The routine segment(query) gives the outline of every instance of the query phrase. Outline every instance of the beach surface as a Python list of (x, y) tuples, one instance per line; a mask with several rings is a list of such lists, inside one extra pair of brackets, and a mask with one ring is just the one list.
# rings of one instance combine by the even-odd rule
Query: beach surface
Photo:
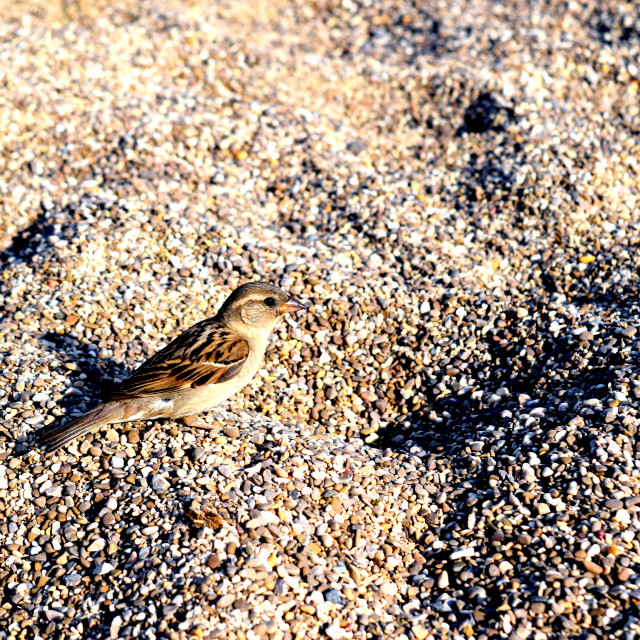
[[(639, 305), (640, 11), (638, 3), (311, 0), (140, 2), (0, 2), (0, 639), (55, 639), (410, 640), (633, 639), (640, 631)], [(256, 278), (275, 283), (310, 305), (310, 314), (287, 318), (274, 332), (263, 369), (247, 389), (204, 417), (216, 428), (209, 433), (169, 421), (127, 423), (84, 438), (49, 456), (31, 446), (32, 432), (93, 407), (108, 384), (123, 377), (185, 328), (212, 314), (235, 286)]]

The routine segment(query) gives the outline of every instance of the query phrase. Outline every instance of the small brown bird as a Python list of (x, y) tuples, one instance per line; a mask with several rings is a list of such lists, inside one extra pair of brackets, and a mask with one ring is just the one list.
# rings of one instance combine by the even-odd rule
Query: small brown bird
[(146, 361), (108, 395), (104, 403), (65, 425), (42, 429), (36, 433), (36, 442), (47, 451), (53, 451), (81, 435), (98, 430), (105, 425), (122, 422), (163, 418), (182, 419), (187, 425), (209, 429), (213, 427), (197, 419), (197, 414), (215, 407), (245, 386), (254, 376), (260, 367), (270, 335), (277, 321), (283, 313), (304, 309), (304, 305), (274, 285), (259, 282), (242, 285), (229, 296), (215, 316), (193, 325), (164, 348)]

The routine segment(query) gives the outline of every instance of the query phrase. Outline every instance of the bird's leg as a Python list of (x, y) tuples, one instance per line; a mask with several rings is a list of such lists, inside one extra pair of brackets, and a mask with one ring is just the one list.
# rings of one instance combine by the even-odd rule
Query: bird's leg
[(197, 414), (181, 417), (182, 422), (188, 426), (209, 430), (215, 429), (217, 425), (211, 425), (204, 421), (199, 419)]

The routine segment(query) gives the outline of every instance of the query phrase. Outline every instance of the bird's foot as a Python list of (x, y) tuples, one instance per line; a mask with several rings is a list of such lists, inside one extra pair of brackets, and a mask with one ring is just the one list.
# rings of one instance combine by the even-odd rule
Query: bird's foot
[(206, 430), (212, 430), (220, 427), (217, 425), (212, 425), (208, 423), (203, 420), (199, 419), (197, 414), (191, 414), (193, 415), (186, 416), (181, 419), (183, 423), (189, 426), (198, 428)]

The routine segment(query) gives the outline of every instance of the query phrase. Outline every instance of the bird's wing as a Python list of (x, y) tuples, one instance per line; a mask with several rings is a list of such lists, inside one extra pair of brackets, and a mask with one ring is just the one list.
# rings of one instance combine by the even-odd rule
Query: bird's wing
[(217, 384), (230, 380), (239, 373), (249, 353), (248, 342), (213, 319), (208, 319), (196, 324), (188, 329), (163, 349), (146, 361), (114, 390), (109, 395), (108, 400), (120, 400), (141, 396), (169, 394), (182, 390), (212, 384)]

